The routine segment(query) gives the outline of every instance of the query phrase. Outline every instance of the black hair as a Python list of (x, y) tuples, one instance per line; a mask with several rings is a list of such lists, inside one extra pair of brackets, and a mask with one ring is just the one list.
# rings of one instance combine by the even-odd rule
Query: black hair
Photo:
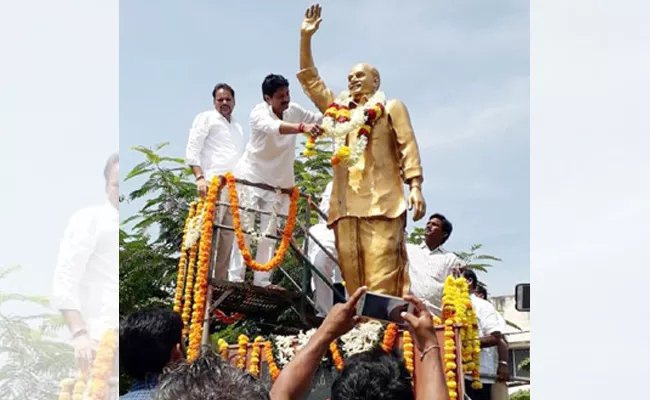
[(443, 231), (444, 231), (446, 235), (445, 236), (442, 240), (440, 244), (441, 245), (445, 243), (452, 233), (453, 227), (452, 223), (443, 215), (438, 213), (435, 213), (429, 217), (429, 221), (433, 219), (438, 219), (442, 222), (443, 226)]
[(103, 172), (106, 183), (108, 183), (108, 182), (112, 168), (114, 165), (119, 164), (119, 153), (114, 153), (112, 154), (111, 154), (106, 163), (104, 168), (104, 172)]
[(266, 100), (266, 96), (272, 97), (276, 92), (278, 90), (285, 87), (289, 87), (289, 82), (286, 78), (281, 75), (269, 74), (265, 78), (262, 84), (263, 99)]
[(171, 352), (182, 340), (183, 323), (180, 315), (170, 310), (162, 309), (144, 309), (128, 315), (120, 324), (120, 335), (119, 357), (120, 363), (126, 372), (135, 379), (142, 380), (160, 374), (170, 361)]
[(479, 282), (476, 273), (472, 270), (468, 268), (464, 268), (466, 269), (463, 272), (463, 276), (467, 281), (471, 280), (470, 289), (475, 289), (479, 284)]
[(380, 347), (375, 349), (353, 355), (346, 361), (346, 365), (339, 376), (334, 381), (331, 388), (331, 400), (410, 400), (414, 399), (410, 375), (403, 363), (399, 362), (393, 354), (386, 353)]
[(485, 285), (481, 284), (478, 284), (476, 288), (477, 293), (482, 294), (485, 300), (489, 299), (488, 298), (488, 293), (486, 288)]
[(218, 83), (214, 88), (212, 92), (213, 101), (215, 98), (216, 100), (216, 93), (217, 91), (222, 89), (230, 91), (231, 94), (234, 100), (235, 96), (235, 92), (233, 88), (229, 85), (225, 83)]
[(208, 349), (192, 363), (182, 363), (164, 373), (159, 381), (155, 396), (155, 400), (270, 400), (270, 391), (259, 379), (244, 371), (237, 369), (225, 362), (211, 350)]

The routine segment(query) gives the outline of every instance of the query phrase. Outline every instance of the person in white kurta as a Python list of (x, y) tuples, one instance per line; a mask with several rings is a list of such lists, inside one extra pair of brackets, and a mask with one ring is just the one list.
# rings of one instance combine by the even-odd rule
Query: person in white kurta
[(460, 269), (461, 261), (455, 254), (444, 249), (442, 245), (448, 240), (453, 228), (451, 223), (441, 214), (433, 214), (429, 219), (425, 228), (425, 241), (421, 245), (407, 244), (407, 250), (409, 274), (411, 284), (410, 293), (423, 301), (430, 313), (438, 317), (442, 317), (442, 298), (444, 282), (447, 277)]
[[(480, 361), (480, 372), (483, 388), (479, 390), (472, 389), (470, 384), (466, 382), (466, 392), (473, 399), (492, 399), (493, 384), (505, 382), (509, 379), (508, 356), (508, 343), (502, 338), (506, 327), (504, 318), (499, 313), (492, 303), (477, 296), (476, 291), (478, 280), (476, 273), (467, 269), (463, 274), (467, 281), (471, 292), (470, 299), (477, 318), (481, 346)], [(466, 381), (472, 378), (466, 376)]]
[[(297, 104), (290, 102), (289, 83), (283, 76), (272, 74), (266, 77), (262, 85), (263, 96), (265, 101), (255, 106), (250, 114), (250, 136), (243, 155), (235, 167), (235, 176), (252, 182), (268, 184), (277, 188), (291, 188), (295, 184), (293, 167), (296, 148), (296, 134), (305, 133), (316, 135), (322, 133), (319, 124), (322, 120), (322, 114), (308, 111)], [(268, 212), (275, 210), (278, 214), (287, 215), (290, 201), (288, 195), (242, 185), (238, 185), (238, 191), (246, 200), (246, 206)], [(229, 276), (229, 280), (237, 282), (243, 281), (246, 267), (238, 247), (233, 245), (233, 254)], [(261, 238), (257, 246), (256, 261), (265, 264), (274, 256), (275, 240), (267, 238)], [(277, 223), (267, 214), (261, 214), (259, 233), (269, 232), (274, 234)], [(271, 272), (254, 272), (254, 285), (263, 287), (271, 284)], [(247, 218), (242, 217), (242, 229), (247, 230), (255, 228), (246, 223)], [(250, 246), (250, 237), (246, 234), (246, 243)]]
[[(233, 171), (237, 161), (242, 157), (244, 146), (243, 128), (232, 114), (235, 106), (234, 90), (228, 85), (222, 83), (215, 86), (213, 92), (214, 108), (200, 113), (195, 117), (190, 130), (186, 151), (185, 162), (191, 167), (196, 179), (197, 188), (201, 196), (205, 196), (210, 183), (213, 178)], [(214, 263), (214, 271), (213, 276), (217, 279), (226, 279), (230, 261), (234, 236), (233, 230), (220, 229)], [(214, 222), (226, 226), (232, 226), (232, 215), (227, 205), (218, 206)], [(228, 203), (227, 190), (222, 190), (220, 198), (221, 202)]]
[(70, 332), (78, 366), (83, 370), (88, 370), (94, 359), (98, 344), (103, 334), (110, 330), (117, 332), (119, 325), (119, 164), (119, 156), (115, 154), (109, 158), (104, 172), (108, 197), (106, 202), (81, 209), (72, 216), (68, 223), (61, 241), (53, 279), (51, 305), (62, 313)]
[[(308, 248), (308, 257), (313, 266), (327, 278), (332, 285), (342, 283), (342, 275), (340, 269), (334, 260), (333, 261), (319, 245), (311, 241)], [(314, 300), (317, 311), (317, 316), (324, 317), (329, 311), (333, 305), (333, 294), (332, 289), (319, 277), (313, 274), (312, 279), (312, 290), (314, 290)], [(335, 257), (337, 257), (334, 231), (328, 228), (326, 220), (319, 218), (319, 223), (311, 227), (309, 231), (311, 235), (323, 245), (327, 251)], [(323, 193), (319, 207), (322, 212), (327, 216), (329, 212), (329, 206), (333, 184), (330, 180)]]

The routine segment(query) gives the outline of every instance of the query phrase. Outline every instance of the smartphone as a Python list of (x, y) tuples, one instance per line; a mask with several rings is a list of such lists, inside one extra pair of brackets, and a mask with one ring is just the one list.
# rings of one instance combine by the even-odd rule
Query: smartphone
[(363, 317), (381, 321), (388, 323), (394, 323), (401, 326), (406, 325), (406, 321), (401, 317), (401, 312), (412, 312), (412, 304), (401, 298), (391, 296), (377, 293), (366, 292), (360, 299), (357, 305), (357, 314)]

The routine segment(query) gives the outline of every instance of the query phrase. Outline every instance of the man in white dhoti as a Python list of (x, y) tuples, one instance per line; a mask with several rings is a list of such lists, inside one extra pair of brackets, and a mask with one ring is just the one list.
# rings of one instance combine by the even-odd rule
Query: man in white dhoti
[(104, 171), (106, 186), (107, 202), (85, 208), (75, 213), (69, 221), (63, 236), (54, 273), (51, 302), (54, 308), (62, 313), (70, 333), (76, 359), (80, 369), (88, 371), (95, 357), (99, 342), (106, 331), (117, 331), (119, 325), (119, 154), (113, 154), (107, 162)]
[[(295, 183), (293, 166), (296, 148), (296, 134), (304, 133), (317, 136), (321, 131), (319, 124), (322, 120), (322, 115), (308, 111), (297, 104), (290, 102), (289, 81), (281, 75), (270, 74), (263, 80), (262, 89), (264, 101), (255, 106), (250, 115), (250, 137), (243, 155), (235, 167), (235, 177), (258, 183), (263, 183), (279, 188), (292, 188)], [(245, 207), (287, 215), (290, 201), (287, 194), (280, 195), (275, 192), (239, 185), (237, 190), (246, 201)], [(233, 246), (233, 254), (229, 276), (230, 281), (243, 281), (246, 267), (242, 256), (237, 246)], [(264, 264), (272, 259), (275, 247), (275, 240), (263, 237), (257, 243), (256, 261)], [(259, 234), (270, 233), (275, 235), (277, 223), (267, 214), (261, 214)], [(264, 287), (271, 284), (271, 272), (254, 272), (254, 285)], [(242, 229), (253, 230), (251, 214), (248, 218), (242, 217)], [(247, 246), (251, 238), (246, 235)]]
[[(224, 83), (218, 83), (212, 91), (213, 103), (214, 107), (197, 115), (192, 123), (187, 144), (185, 162), (191, 167), (196, 180), (197, 189), (201, 197), (205, 197), (212, 178), (232, 171), (243, 153), (244, 140), (242, 127), (232, 114), (235, 106), (235, 93), (232, 87)], [(231, 230), (219, 229), (217, 249), (215, 256), (213, 276), (217, 279), (225, 279), (230, 262), (234, 234)], [(232, 215), (228, 206), (224, 205), (217, 208), (215, 222), (227, 226), (232, 226)], [(223, 189), (220, 198), (223, 203), (228, 201), (227, 191)]]
[[(342, 277), (340, 269), (334, 260), (317, 244), (311, 240), (308, 247), (308, 257), (312, 265), (327, 278), (332, 285), (335, 285), (342, 289)], [(312, 280), (312, 288), (318, 317), (325, 317), (333, 305), (333, 290), (318, 276), (313, 273)], [(319, 223), (311, 227), (309, 232), (332, 256), (337, 257), (334, 231), (327, 227), (327, 221), (319, 217)], [(322, 212), (327, 216), (329, 212), (329, 207), (333, 183), (330, 181), (323, 192), (321, 201), (319, 207)]]

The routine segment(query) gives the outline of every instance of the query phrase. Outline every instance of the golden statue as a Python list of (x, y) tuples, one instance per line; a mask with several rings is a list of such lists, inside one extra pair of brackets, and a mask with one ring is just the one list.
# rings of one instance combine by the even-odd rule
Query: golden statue
[(409, 185), (408, 208), (414, 210), (413, 221), (423, 218), (426, 207), (421, 191), (423, 176), (418, 147), (406, 106), (399, 100), (386, 101), (380, 88), (380, 76), (377, 69), (366, 63), (355, 65), (348, 76), (348, 90), (337, 97), (327, 88), (314, 65), (311, 48), (311, 39), (321, 23), (321, 6), (316, 4), (307, 9), (301, 28), (300, 57), (300, 71), (297, 76), (305, 93), (324, 115), (323, 126), (326, 135), (335, 142), (335, 154), (332, 160), (334, 174), (328, 226), (334, 230), (340, 267), (349, 293), (353, 293), (360, 286), (368, 286), (369, 291), (396, 296), (407, 294), (409, 289), (405, 240), (406, 214), (407, 206), (404, 196), (404, 183)]

